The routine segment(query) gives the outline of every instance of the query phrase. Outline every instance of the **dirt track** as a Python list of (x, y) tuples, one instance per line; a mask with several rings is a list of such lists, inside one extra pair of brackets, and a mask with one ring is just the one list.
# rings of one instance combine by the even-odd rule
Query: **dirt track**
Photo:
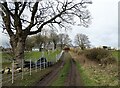
[(70, 67), (71, 66), (69, 71), (68, 74), (67, 78), (65, 82), (65, 86), (83, 86), (83, 83), (80, 77), (79, 71), (78, 71), (75, 63), (76, 63), (72, 57), (70, 60), (70, 65), (71, 63)]
[[(83, 86), (83, 82), (81, 80), (80, 75), (77, 69), (75, 62), (72, 58), (72, 57), (70, 56), (71, 58), (69, 59), (70, 61), (70, 68), (67, 76), (65, 82), (64, 86)], [(65, 60), (63, 59), (65, 59), (67, 55), (70, 55), (70, 54), (67, 53), (69, 52), (65, 52), (62, 57), (61, 56), (62, 61), (56, 64), (53, 69), (52, 72), (47, 75), (36, 84), (36, 86), (50, 86), (51, 83), (54, 82), (54, 81), (57, 77), (60, 70), (61, 70), (65, 63)]]
[(45, 77), (39, 81), (36, 85), (37, 86), (49, 86), (54, 80), (57, 76), (60, 70), (60, 68), (61, 70), (64, 65), (64, 58), (63, 60), (64, 56), (64, 53), (62, 57), (61, 56), (62, 61), (58, 62), (53, 68), (52, 72), (50, 73)]

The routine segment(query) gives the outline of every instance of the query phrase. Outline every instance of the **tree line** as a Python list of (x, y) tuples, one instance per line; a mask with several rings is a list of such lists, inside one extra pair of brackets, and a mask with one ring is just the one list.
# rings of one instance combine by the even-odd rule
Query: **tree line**
[[(63, 33), (59, 33), (59, 34), (54, 30), (49, 30), (51, 31), (46, 30), (48, 31), (44, 31), (33, 36), (29, 37), (26, 39), (26, 43), (25, 50), (28, 51), (32, 51), (32, 48), (37, 47), (35, 48), (39, 48), (39, 51), (42, 51), (42, 49), (46, 50), (50, 49), (53, 50), (57, 48), (61, 49), (61, 50), (66, 46), (72, 47), (73, 46), (72, 41), (68, 34)], [(80, 48), (82, 49), (80, 50), (85, 50), (83, 49), (88, 48), (90, 47), (90, 43), (89, 39), (87, 35), (78, 33), (78, 34), (75, 35), (74, 41), (75, 45), (79, 47)]]
[(65, 45), (70, 46), (71, 46), (72, 42), (71, 44), (71, 40), (68, 34), (62, 33), (59, 34), (54, 30), (47, 31), (49, 30), (45, 31), (43, 31), (33, 36), (29, 36), (26, 40), (26, 43), (25, 50), (30, 51), (31, 51), (33, 47), (39, 48), (39, 51), (42, 51), (42, 49), (46, 50), (51, 49), (53, 50), (57, 48), (58, 46), (60, 49), (64, 49), (63, 48)]

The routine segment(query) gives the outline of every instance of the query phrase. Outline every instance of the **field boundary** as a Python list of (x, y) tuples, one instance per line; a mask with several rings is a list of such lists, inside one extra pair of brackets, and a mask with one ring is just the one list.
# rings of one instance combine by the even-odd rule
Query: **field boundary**
[[(14, 62), (13, 60), (12, 70), (12, 74), (2, 74), (4, 75), (1, 74), (2, 77), (0, 79), (1, 80), (0, 84), (6, 85), (4, 84), (12, 82), (10, 83), (13, 84), (15, 80), (17, 80), (19, 78), (24, 79), (25, 74), (26, 75), (30, 75), (31, 76), (33, 72), (38, 72), (38, 70), (46, 69), (45, 64), (46, 66), (46, 63), (48, 68), (48, 63), (44, 61), (44, 68), (40, 67), (42, 66), (38, 67), (37, 66), (36, 64), (35, 67), (32, 67), (31, 62), (31, 58), (30, 61), (30, 68), (26, 70), (28, 71), (24, 71), (24, 70), (23, 68), (21, 73), (15, 73), (14, 68), (13, 70), (14, 66)], [(55, 55), (55, 57), (54, 57), (56, 61), (55, 60), (54, 64), (58, 62), (59, 61), (61, 56), (62, 56), (63, 52), (62, 50), (60, 53)], [(2, 73), (1, 71), (0, 73)], [(6, 76), (6, 77), (5, 78), (5, 76)], [(2, 86), (1, 85), (1, 87), (2, 87)]]

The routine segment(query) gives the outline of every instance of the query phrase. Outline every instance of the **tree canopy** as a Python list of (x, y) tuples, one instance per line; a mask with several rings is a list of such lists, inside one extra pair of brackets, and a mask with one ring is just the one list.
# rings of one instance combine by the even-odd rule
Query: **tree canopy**
[[(36, 34), (42, 31), (44, 27), (45, 28), (49, 28), (48, 27), (53, 29), (56, 28), (57, 25), (62, 28), (64, 27), (66, 29), (70, 27), (70, 25), (81, 25), (87, 28), (90, 22), (91, 18), (90, 12), (87, 9), (87, 5), (92, 3), (91, 1), (87, 0), (37, 0), (33, 2), (34, 1), (23, 0), (18, 2), (2, 0), (0, 2), (0, 13), (2, 20), (0, 19), (1, 21), (0, 26), (2, 26), (3, 30), (7, 32), (10, 38), (10, 43), (12, 47), (13, 52), (15, 56), (15, 58), (19, 64), (21, 63), (21, 59), (23, 59), (24, 58), (25, 42), (28, 35), (31, 35)], [(79, 22), (77, 21), (79, 18)]]
[(75, 41), (74, 41), (76, 44), (77, 45), (83, 50), (86, 48), (89, 48), (90, 46), (90, 42), (88, 36), (84, 34), (77, 34), (75, 37)]

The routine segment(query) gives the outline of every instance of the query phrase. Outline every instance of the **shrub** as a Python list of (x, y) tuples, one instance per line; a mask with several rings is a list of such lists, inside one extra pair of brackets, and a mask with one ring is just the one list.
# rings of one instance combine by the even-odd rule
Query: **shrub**
[(115, 60), (112, 56), (110, 52), (107, 50), (99, 48), (93, 48), (95, 49), (86, 50), (84, 53), (85, 56), (89, 59), (99, 62), (101, 64), (105, 64), (114, 62)]

